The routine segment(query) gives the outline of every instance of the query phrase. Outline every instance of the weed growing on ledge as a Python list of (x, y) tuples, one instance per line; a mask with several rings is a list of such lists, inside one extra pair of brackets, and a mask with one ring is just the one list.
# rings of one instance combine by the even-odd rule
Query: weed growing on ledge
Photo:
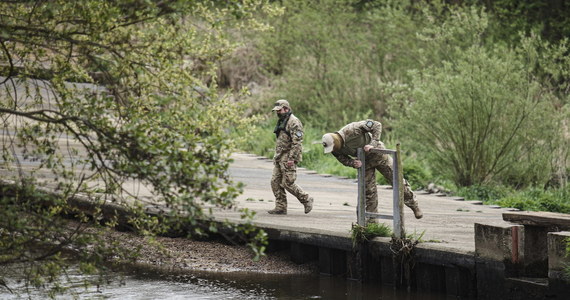
[(404, 238), (397, 238), (393, 235), (390, 244), (390, 248), (393, 254), (393, 259), (399, 263), (400, 269), (397, 275), (399, 275), (397, 279), (401, 285), (407, 284), (409, 290), (410, 286), (411, 278), (412, 271), (415, 265), (415, 248), (418, 243), (423, 242), (422, 238), (426, 231), (422, 231), (419, 235), (415, 232), (412, 234), (406, 234)]
[(351, 238), (353, 242), (353, 247), (360, 243), (367, 241), (372, 238), (377, 237), (388, 237), (392, 235), (392, 231), (391, 228), (384, 224), (370, 223), (365, 226), (363, 226), (356, 224), (352, 224), (351, 233)]

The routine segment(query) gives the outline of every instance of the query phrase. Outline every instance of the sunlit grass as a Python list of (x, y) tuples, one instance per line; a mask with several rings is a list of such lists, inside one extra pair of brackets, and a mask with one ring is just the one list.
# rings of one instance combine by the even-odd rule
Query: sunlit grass
[(370, 223), (365, 226), (361, 226), (354, 223), (350, 231), (351, 235), (351, 238), (353, 242), (353, 246), (357, 246), (355, 245), (369, 240), (375, 237), (390, 237), (393, 233), (391, 228), (385, 224), (381, 223)]

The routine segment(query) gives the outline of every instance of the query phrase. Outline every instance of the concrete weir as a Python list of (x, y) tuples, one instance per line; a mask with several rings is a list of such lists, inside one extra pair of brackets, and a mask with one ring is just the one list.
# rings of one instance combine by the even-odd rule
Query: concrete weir
[[(256, 212), (254, 223), (266, 231), (272, 243), (289, 248), (291, 260), (300, 263), (312, 260), (318, 262), (320, 273), (360, 280), (372, 284), (382, 284), (411, 290), (437, 292), (464, 299), (566, 299), (570, 292), (570, 281), (565, 279), (563, 270), (570, 262), (565, 255), (566, 220), (570, 215), (546, 213), (549, 218), (536, 217), (538, 221), (533, 223), (513, 209), (482, 205), (482, 201), (465, 201), (461, 198), (416, 192), (417, 200), (424, 213), (424, 218), (417, 220), (406, 207), (404, 219), (406, 235), (422, 239), (414, 248), (408, 261), (402, 265), (401, 258), (395, 259), (390, 238), (378, 237), (354, 246), (350, 234), (350, 229), (356, 222), (357, 182), (353, 179), (325, 176), (299, 168), (297, 183), (315, 199), (313, 210), (308, 214), (303, 214), (303, 206), (294, 198), (289, 195), (287, 215), (276, 216), (265, 213), (274, 206), (269, 180), (271, 176), (272, 162), (264, 158), (246, 154), (234, 154), (230, 171), (235, 180), (245, 183), (244, 194), (237, 199), (238, 207), (245, 207)], [(392, 190), (385, 185), (378, 188), (379, 202), (379, 211), (384, 214), (392, 213)], [(216, 219), (240, 222), (236, 212), (215, 211)], [(389, 226), (391, 221), (379, 220)]]
[(302, 232), (276, 226), (263, 228), (268, 233), (272, 246), (289, 249), (290, 259), (297, 263), (317, 261), (321, 274), (344, 277), (353, 280), (360, 280), (368, 284), (386, 285), (409, 290), (441, 293), (461, 299), (566, 299), (570, 291), (570, 284), (563, 271), (566, 266), (570, 265), (570, 258), (566, 257), (564, 240), (570, 236), (570, 232), (548, 232), (548, 275), (544, 277), (530, 277), (525, 273), (524, 238), (524, 226), (515, 224), (496, 226), (492, 225), (475, 224), (476, 253), (451, 248), (435, 243), (420, 243), (415, 247), (408, 263), (403, 263), (395, 258), (391, 245), (391, 238), (377, 237), (358, 245), (354, 245), (350, 237), (314, 231)]
[[(570, 257), (566, 257), (566, 241), (570, 236), (570, 215), (561, 214), (521, 212), (510, 209), (484, 205), (479, 201), (465, 201), (461, 198), (415, 192), (425, 217), (417, 220), (407, 207), (403, 216), (406, 236), (421, 240), (406, 256), (396, 256), (391, 238), (378, 237), (354, 245), (349, 231), (356, 222), (357, 183), (352, 179), (323, 175), (299, 167), (297, 183), (315, 199), (312, 211), (306, 215), (301, 203), (289, 195), (287, 215), (271, 215), (266, 212), (275, 206), (270, 185), (272, 161), (252, 155), (235, 153), (229, 171), (234, 181), (244, 183), (243, 193), (236, 199), (235, 208), (245, 208), (254, 212), (253, 224), (266, 231), (270, 240), (269, 251), (276, 247), (288, 249), (291, 260), (297, 263), (317, 262), (321, 273), (359, 280), (370, 284), (389, 285), (397, 288), (441, 293), (463, 299), (567, 299), (570, 294), (570, 280), (565, 275), (564, 269), (570, 266)], [(211, 207), (215, 221), (237, 223), (244, 222), (238, 209), (222, 209), (215, 207)], [(392, 214), (392, 190), (386, 186), (378, 186), (379, 212), (384, 215)], [(87, 212), (94, 208), (88, 200), (76, 197), (74, 204)], [(120, 215), (126, 212), (110, 204), (102, 211)], [(141, 196), (150, 198), (153, 194), (137, 186)], [(149, 213), (160, 214), (155, 206), (149, 206)], [(379, 219), (389, 227), (392, 222)]]
[[(291, 261), (301, 264), (309, 262), (317, 262), (321, 274), (344, 277), (348, 280), (359, 280), (368, 284), (387, 285), (402, 289), (440, 293), (462, 299), (565, 299), (570, 291), (570, 281), (563, 270), (570, 265), (570, 257), (566, 257), (566, 241), (570, 236), (569, 231), (547, 232), (547, 248), (532, 257), (537, 260), (548, 261), (546, 278), (528, 277), (529, 272), (534, 275), (536, 264), (525, 259), (525, 249), (530, 249), (531, 245), (525, 245), (525, 225), (510, 224), (496, 225), (475, 224), (475, 252), (451, 247), (443, 243), (433, 242), (419, 242), (405, 259), (396, 255), (391, 238), (385, 237), (377, 237), (356, 244), (347, 233), (333, 232), (308, 228), (303, 229), (275, 224), (257, 225), (267, 233), (270, 241), (268, 251), (288, 249)], [(119, 224), (128, 222), (127, 211), (109, 202), (101, 207), (106, 217), (118, 216)], [(70, 204), (89, 214), (97, 207), (88, 198), (77, 195), (68, 200)], [(153, 209), (147, 213), (163, 217), (162, 213)], [(49, 189), (41, 188), (39, 191), (54, 195)], [(558, 215), (565, 221), (570, 215)], [(11, 186), (5, 182), (1, 182), (4, 187)], [(550, 221), (558, 224), (559, 220), (554, 219)], [(236, 224), (242, 221), (233, 220)], [(223, 222), (229, 221), (226, 217)]]

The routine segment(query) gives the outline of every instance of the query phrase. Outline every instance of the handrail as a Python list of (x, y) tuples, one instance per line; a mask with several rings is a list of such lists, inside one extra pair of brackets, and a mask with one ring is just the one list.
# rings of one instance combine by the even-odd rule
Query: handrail
[(403, 178), (401, 170), (402, 165), (400, 155), (400, 144), (397, 144), (397, 150), (371, 148), (369, 151), (392, 155), (393, 161), (393, 216), (370, 212), (366, 212), (366, 202), (365, 204), (366, 194), (365, 173), (366, 167), (365, 154), (362, 148), (357, 148), (357, 158), (361, 161), (362, 165), (358, 170), (358, 190), (357, 213), (357, 224), (361, 226), (366, 226), (366, 217), (370, 217), (384, 219), (392, 219), (393, 221), (394, 234), (396, 238), (400, 238), (404, 237), (403, 198)]

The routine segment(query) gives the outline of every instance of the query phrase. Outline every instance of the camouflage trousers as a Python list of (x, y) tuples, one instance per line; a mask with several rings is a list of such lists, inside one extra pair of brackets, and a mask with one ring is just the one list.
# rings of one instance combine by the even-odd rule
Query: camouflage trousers
[(308, 193), (306, 193), (295, 183), (297, 176), (296, 171), (297, 167), (295, 165), (288, 167), (286, 161), (276, 161), (274, 167), (271, 181), (271, 185), (276, 204), (275, 209), (286, 211), (287, 209), (287, 202), (286, 191), (290, 193), (298, 199), (303, 204), (307, 203), (309, 197)]
[[(393, 176), (393, 161), (390, 155), (378, 153), (368, 153), (365, 158), (365, 177), (366, 199), (366, 212), (377, 212), (378, 208), (378, 196), (376, 180), (376, 169), (380, 172), (391, 186), (394, 183), (392, 182)], [(404, 180), (404, 204), (410, 208), (418, 207), (418, 204), (407, 180)]]

